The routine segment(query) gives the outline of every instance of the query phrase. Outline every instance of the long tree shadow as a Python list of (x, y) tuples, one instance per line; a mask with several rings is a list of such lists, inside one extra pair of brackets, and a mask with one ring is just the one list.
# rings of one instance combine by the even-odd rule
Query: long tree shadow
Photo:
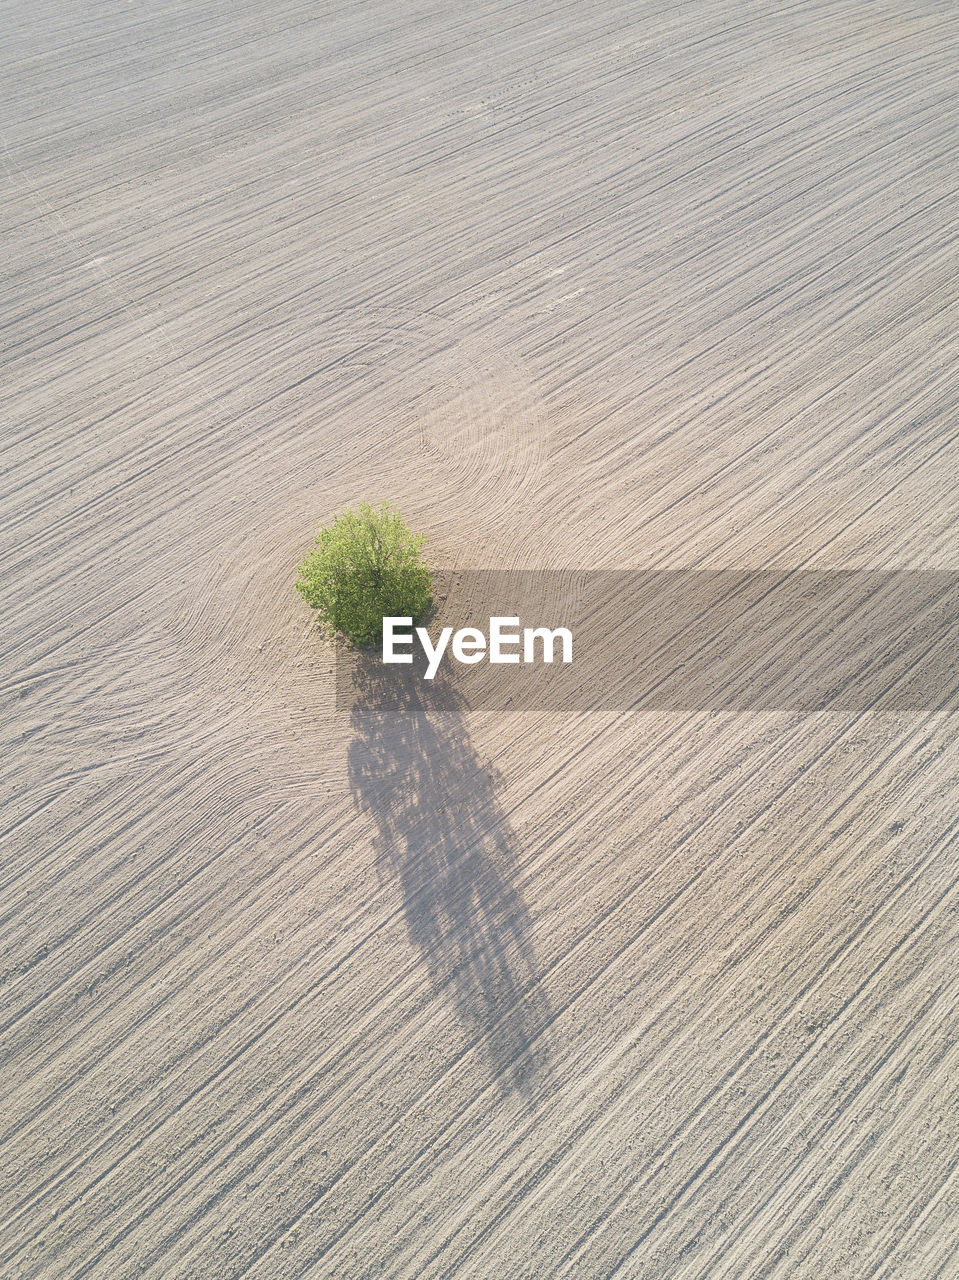
[(498, 774), (471, 746), (463, 697), (439, 677), (424, 687), (420, 671), (412, 667), (384, 667), (377, 657), (358, 658), (352, 677), (352, 723), (355, 733), (349, 751), (349, 778), (356, 805), (375, 820), (379, 874), (399, 884), (409, 937), (425, 964), (434, 994), (451, 1002), (502, 1087), (532, 1101), (547, 1085), (548, 1061), (539, 1033), (549, 1020), (549, 1008), (537, 974), (529, 913), (514, 883), (516, 839), (497, 797)]

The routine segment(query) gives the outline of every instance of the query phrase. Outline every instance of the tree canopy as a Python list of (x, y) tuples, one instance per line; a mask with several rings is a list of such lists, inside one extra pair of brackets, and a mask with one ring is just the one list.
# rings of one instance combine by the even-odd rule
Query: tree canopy
[(423, 538), (410, 532), (397, 509), (384, 502), (378, 509), (365, 502), (355, 510), (348, 509), (338, 514), (331, 524), (318, 531), (316, 544), (300, 563), (295, 588), (314, 610), (327, 630), (341, 633), (357, 646), (375, 643), (381, 636), (384, 616), (410, 616), (416, 623), (426, 615), (432, 602), (431, 574), (420, 558)]

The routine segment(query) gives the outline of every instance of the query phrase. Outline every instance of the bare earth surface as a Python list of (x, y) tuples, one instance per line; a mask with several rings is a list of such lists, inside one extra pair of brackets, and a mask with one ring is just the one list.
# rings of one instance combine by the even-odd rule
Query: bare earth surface
[(18, 0), (3, 15), (2, 138), (2, 762), (0, 1274), (5, 1280), (366, 1280), (553, 1280), (927, 1280), (959, 1276), (958, 706), (951, 691), (924, 712), (552, 715), (385, 703), (374, 684), (348, 715), (334, 709), (330, 659), (290, 581), (317, 523), (358, 498), (392, 498), (444, 566), (940, 568), (959, 566), (959, 10), (951, 0), (696, 0), (692, 3), (225, 0), (88, 5)]

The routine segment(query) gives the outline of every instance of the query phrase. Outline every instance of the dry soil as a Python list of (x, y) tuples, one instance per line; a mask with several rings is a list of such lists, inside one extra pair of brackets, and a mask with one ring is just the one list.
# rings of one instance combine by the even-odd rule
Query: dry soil
[(546, 713), (391, 702), (374, 678), (348, 713), (333, 706), (332, 659), (290, 583), (318, 522), (361, 497), (397, 501), (438, 565), (463, 568), (955, 568), (959, 562), (959, 11), (953, 1), (593, 0), (239, 0), (13, 1), (2, 26), (2, 652), (0, 1276), (18, 1280), (554, 1280), (929, 1280), (959, 1276), (959, 1041), (957, 807), (959, 694), (947, 684), (921, 711)]

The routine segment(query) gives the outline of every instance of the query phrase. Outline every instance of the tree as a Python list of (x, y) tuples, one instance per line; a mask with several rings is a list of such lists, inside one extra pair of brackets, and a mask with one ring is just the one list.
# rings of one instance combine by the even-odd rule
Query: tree
[(318, 531), (316, 545), (301, 562), (295, 587), (330, 632), (341, 632), (356, 645), (372, 644), (381, 638), (384, 616), (412, 617), (414, 622), (421, 621), (433, 603), (430, 571), (419, 561), (423, 538), (412, 534), (397, 509), (384, 502), (378, 510), (363, 502), (356, 511), (349, 509), (337, 515), (332, 524)]

